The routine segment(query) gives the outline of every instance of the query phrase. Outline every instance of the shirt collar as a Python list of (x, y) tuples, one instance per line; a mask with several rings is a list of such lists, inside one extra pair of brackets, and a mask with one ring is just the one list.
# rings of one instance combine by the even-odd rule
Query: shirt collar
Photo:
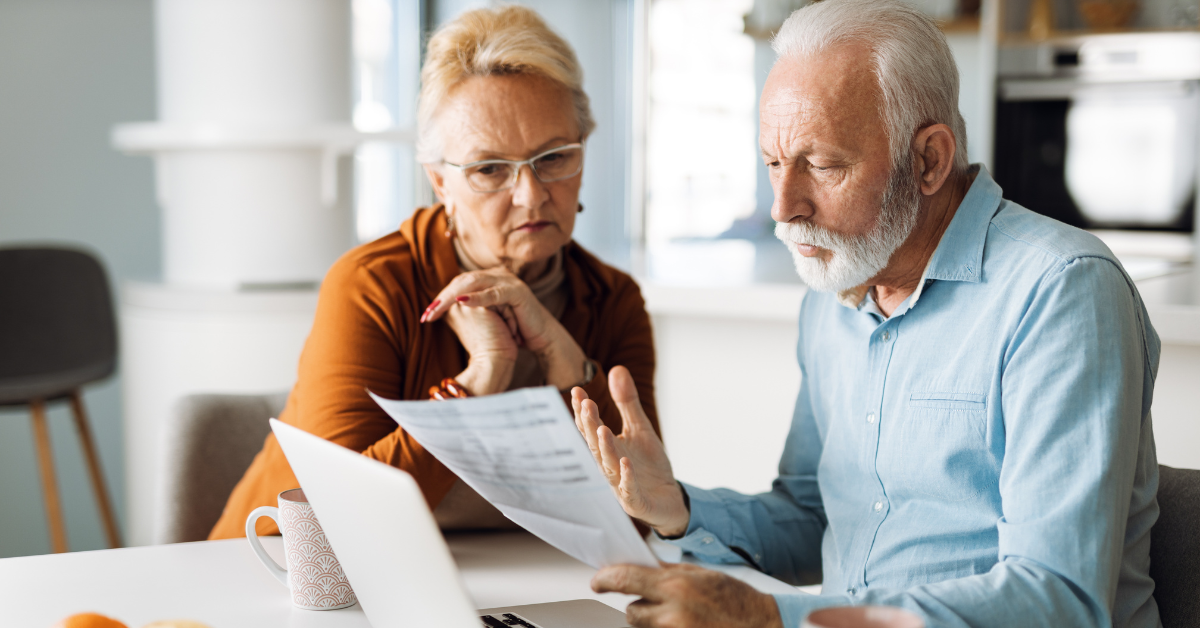
[[(916, 290), (906, 301), (907, 305), (900, 308), (893, 315), (901, 313), (914, 307), (927, 283), (932, 280), (979, 282), (981, 276), (983, 252), (989, 225), (1002, 199), (1002, 191), (983, 164), (975, 164), (970, 167), (977, 174), (940, 241), (925, 269)], [(863, 285), (836, 293), (839, 304), (854, 309), (861, 309), (869, 300), (869, 286)]]
[(984, 166), (977, 164), (971, 168), (978, 169), (978, 173), (936, 248), (925, 274), (925, 279), (936, 280), (962, 281), (974, 283), (981, 281), (983, 253), (989, 226), (1002, 200), (1002, 190)]

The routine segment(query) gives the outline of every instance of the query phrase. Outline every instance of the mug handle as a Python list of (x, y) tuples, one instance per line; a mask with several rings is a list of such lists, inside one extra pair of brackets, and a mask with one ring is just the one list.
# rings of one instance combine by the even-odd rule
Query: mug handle
[(247, 519), (245, 528), (246, 536), (254, 552), (271, 574), (275, 576), (280, 582), (287, 586), (288, 582), (287, 570), (279, 566), (267, 553), (263, 547), (256, 532), (256, 523), (260, 517), (269, 517), (279, 525), (278, 508), (266, 506), (258, 508), (251, 512)]

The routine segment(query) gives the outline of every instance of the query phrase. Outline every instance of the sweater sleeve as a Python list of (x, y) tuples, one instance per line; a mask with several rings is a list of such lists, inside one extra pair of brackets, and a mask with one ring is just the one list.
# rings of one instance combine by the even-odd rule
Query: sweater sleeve
[[(322, 286), (313, 325), (300, 358), (297, 380), (280, 420), (338, 444), (413, 474), (432, 507), (452, 485), (456, 477), (405, 432), (368, 396), (367, 389), (386, 398), (404, 398), (408, 329), (415, 317), (404, 314), (415, 310), (407, 290), (395, 278), (377, 274), (354, 258), (343, 258), (330, 270)], [(209, 538), (242, 537), (245, 518), (257, 506), (274, 505), (277, 493), (300, 485), (272, 434), (234, 490)], [(267, 519), (261, 519), (258, 528), (260, 534), (277, 534), (277, 528)]]
[(603, 422), (615, 433), (620, 433), (622, 425), (621, 417), (608, 389), (607, 374), (611, 368), (620, 365), (628, 369), (635, 383), (641, 403), (655, 431), (661, 435), (656, 406), (654, 383), (656, 363), (653, 336), (650, 317), (645, 308), (645, 302), (636, 283), (629, 279), (619, 285), (606, 312), (600, 317), (604, 322), (599, 338), (604, 341), (590, 357), (599, 364), (596, 376), (584, 388), (590, 398), (596, 401)]
[(372, 458), (408, 472), (416, 479), (431, 507), (435, 506), (454, 482), (455, 476), (396, 424), (367, 394), (367, 390), (386, 398), (396, 399), (405, 398), (410, 382), (404, 382), (404, 374), (413, 372), (405, 363), (409, 353), (407, 343), (418, 307), (404, 285), (367, 267), (356, 266), (329, 278), (300, 366), (300, 386), (302, 393), (296, 408), (299, 427)]

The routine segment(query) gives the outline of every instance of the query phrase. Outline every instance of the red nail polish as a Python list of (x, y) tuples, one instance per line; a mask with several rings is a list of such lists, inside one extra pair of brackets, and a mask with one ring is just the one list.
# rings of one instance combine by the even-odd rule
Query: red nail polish
[(468, 301), (471, 297), (463, 295), (465, 296), (460, 296), (455, 299), (459, 302), (464, 302)]

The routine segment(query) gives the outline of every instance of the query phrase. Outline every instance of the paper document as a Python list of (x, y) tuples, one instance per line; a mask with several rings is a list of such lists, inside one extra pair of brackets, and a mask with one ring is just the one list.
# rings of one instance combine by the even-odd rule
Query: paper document
[(520, 389), (501, 394), (444, 401), (393, 401), (371, 394), (372, 398), (428, 451), (510, 519), (567, 554), (595, 568), (623, 562), (657, 567), (656, 558), (638, 533), (597, 466), (559, 392), (551, 387)]

